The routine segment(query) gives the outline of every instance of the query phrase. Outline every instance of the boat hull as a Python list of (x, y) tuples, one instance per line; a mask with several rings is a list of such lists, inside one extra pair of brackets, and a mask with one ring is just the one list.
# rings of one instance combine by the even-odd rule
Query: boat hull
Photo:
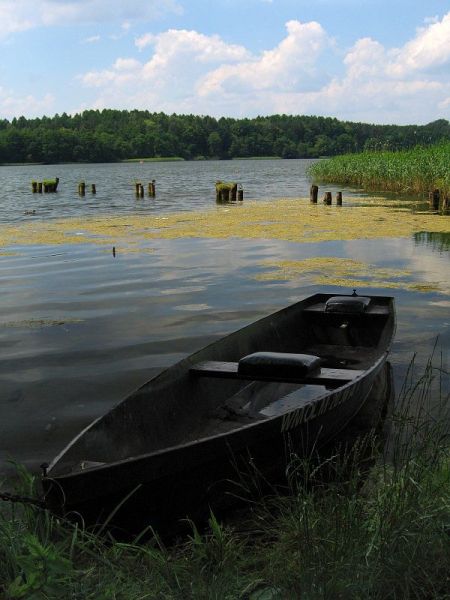
[[(366, 353), (369, 358), (363, 370), (349, 370), (353, 378), (343, 384), (312, 387), (318, 392), (311, 398), (288, 409), (271, 410), (277, 403), (244, 416), (239, 412), (223, 418), (219, 429), (196, 434), (194, 408), (199, 419), (214, 406), (221, 406), (230, 393), (232, 398), (247, 388), (239, 381), (213, 383), (208, 379), (201, 383), (192, 373), (192, 366), (204, 360), (231, 359), (261, 348), (277, 350), (286, 346), (286, 336), (294, 321), (310, 331), (309, 336), (322, 342), (328, 340), (318, 325), (326, 295), (318, 295), (260, 321), (215, 343), (175, 365), (145, 385), (109, 413), (89, 426), (56, 458), (42, 482), (48, 508), (57, 513), (81, 519), (85, 524), (114, 527), (116, 531), (137, 533), (147, 526), (162, 532), (175, 530), (188, 518), (199, 522), (208, 516), (210, 510), (217, 512), (235, 504), (244, 497), (254, 497), (253, 492), (264, 483), (286, 485), (287, 467), (294, 456), (307, 456), (337, 438), (365, 403), (375, 401), (371, 396), (375, 381), (385, 377), (385, 364), (395, 326), (393, 302), (390, 298), (377, 299), (379, 310), (375, 308), (364, 323), (358, 315), (326, 317), (325, 327), (342, 336), (341, 328), (349, 326), (358, 345), (346, 347), (347, 357)], [(101, 460), (84, 468), (61, 468), (68, 456), (75, 463), (81, 458), (96, 454)], [(177, 441), (184, 427), (184, 443), (169, 443), (160, 449), (151, 446), (158, 434)], [(343, 362), (344, 347), (335, 343), (336, 355), (333, 359)], [(283, 396), (287, 388), (281, 382), (270, 384)], [(130, 437), (127, 432), (136, 436), (135, 452), (129, 451)], [(156, 420), (152, 437), (146, 428), (151, 419)], [(255, 388), (253, 404), (259, 403), (260, 388)], [(288, 349), (292, 352), (302, 338), (302, 333)]]
[(259, 424), (241, 428), (227, 435), (216, 436), (156, 454), (128, 459), (115, 464), (58, 478), (53, 482), (51, 478), (45, 479), (45, 486), (53, 511), (66, 515), (81, 516), (85, 524), (108, 525), (117, 530), (138, 533), (145, 527), (150, 526), (158, 531), (178, 531), (186, 518), (202, 522), (211, 511), (220, 512), (246, 498), (250, 500), (256, 488), (260, 489), (263, 483), (286, 486), (286, 469), (293, 457), (304, 457), (320, 449), (338, 436), (370, 398), (374, 381), (383, 375), (384, 357), (372, 370), (355, 383), (336, 390), (304, 408)]

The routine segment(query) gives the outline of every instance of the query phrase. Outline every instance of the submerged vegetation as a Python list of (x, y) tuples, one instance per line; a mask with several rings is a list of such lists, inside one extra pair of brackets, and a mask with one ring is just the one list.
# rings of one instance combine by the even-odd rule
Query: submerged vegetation
[(0, 250), (12, 250), (12, 246), (20, 245), (85, 243), (107, 245), (115, 242), (136, 248), (158, 239), (201, 238), (225, 239), (235, 237), (246, 239), (273, 239), (299, 243), (310, 243), (339, 240), (369, 239), (409, 237), (424, 231), (450, 233), (450, 222), (446, 217), (425, 213), (415, 213), (399, 204), (381, 199), (354, 198), (343, 207), (312, 205), (308, 202), (296, 200), (257, 201), (217, 206), (210, 210), (162, 213), (158, 215), (93, 216), (48, 220), (27, 220), (11, 225), (0, 225), (1, 243)]
[[(3, 503), (0, 519), (0, 595), (7, 600), (23, 598), (30, 600), (70, 598), (83, 600), (196, 599), (296, 600), (300, 598), (359, 600), (366, 597), (374, 600), (407, 598), (443, 600), (448, 597), (449, 577), (448, 573), (450, 500), (450, 458), (448, 442), (448, 376), (441, 363), (433, 367), (430, 360), (421, 379), (416, 378), (412, 366), (395, 406), (388, 414), (384, 430), (390, 432), (387, 445), (381, 446), (374, 430), (326, 457), (291, 458), (288, 489), (254, 501), (240, 517), (224, 524), (212, 514), (206, 532), (200, 531), (192, 524), (191, 535), (168, 547), (155, 535), (145, 542), (139, 539), (125, 543), (112, 540), (107, 534), (95, 535), (56, 518), (34, 506)], [(35, 493), (33, 477), (22, 471), (21, 494), (31, 495)]]
[(291, 260), (277, 261), (267, 261), (263, 264), (271, 270), (256, 276), (257, 280), (268, 281), (280, 280), (285, 281), (303, 279), (309, 280), (317, 285), (326, 286), (338, 286), (350, 288), (362, 288), (367, 287), (407, 289), (417, 291), (438, 291), (442, 289), (439, 282), (424, 282), (416, 281), (412, 272), (389, 268), (380, 268), (372, 264), (348, 258), (326, 257), (316, 257), (295, 261)]
[[(35, 245), (91, 244), (106, 246), (109, 253), (112, 246), (120, 253), (152, 253), (156, 241), (186, 238), (243, 239), (269, 239), (300, 243), (313, 243), (338, 240), (396, 238), (423, 235), (423, 231), (432, 231), (435, 237), (441, 234), (443, 240), (450, 232), (450, 223), (447, 217), (430, 214), (415, 213), (398, 203), (381, 199), (355, 199), (344, 207), (313, 205), (305, 201), (291, 200), (249, 202), (219, 206), (207, 211), (177, 212), (158, 215), (101, 216), (43, 221), (36, 220), (0, 226), (1, 241), (0, 256), (20, 253), (20, 246)], [(321, 285), (343, 285), (347, 287), (367, 287), (407, 288), (417, 291), (437, 290), (444, 293), (450, 293), (447, 281), (437, 282), (432, 273), (411, 274), (394, 269), (381, 269), (365, 263), (336, 257), (322, 258), (273, 264), (261, 263), (266, 272), (260, 275), (260, 279), (287, 280), (303, 276)]]
[(313, 164), (308, 171), (317, 181), (339, 183), (346, 185), (352, 185), (361, 186), (368, 190), (378, 190), (408, 193), (427, 193), (436, 188), (440, 189), (446, 193), (450, 193), (450, 141), (429, 147), (417, 147), (407, 150), (394, 152), (390, 151), (368, 151), (357, 154), (347, 154)]
[(9, 121), (0, 119), (0, 163), (112, 162), (127, 159), (144, 160), (174, 157), (185, 159), (224, 159), (258, 157), (306, 158), (328, 156), (371, 149), (385, 149), (396, 150), (420, 144), (431, 144), (450, 139), (450, 124), (445, 118), (422, 126), (413, 125), (403, 126), (344, 122), (334, 118), (303, 116), (275, 115), (250, 119), (216, 118), (208, 116), (184, 115), (106, 109), (104, 110), (87, 110), (72, 116), (65, 114), (32, 119), (20, 118)]

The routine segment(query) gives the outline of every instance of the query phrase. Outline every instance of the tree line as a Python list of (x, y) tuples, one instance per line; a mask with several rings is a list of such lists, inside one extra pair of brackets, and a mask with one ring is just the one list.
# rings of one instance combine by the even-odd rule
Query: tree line
[(349, 122), (327, 117), (277, 115), (262, 117), (237, 119), (233, 118), (156, 113), (140, 110), (104, 110), (89, 110), (73, 115), (66, 114), (30, 119), (23, 117), (0, 121), (0, 163), (111, 162), (136, 158), (180, 157), (184, 159), (221, 159), (274, 156), (284, 158), (310, 158), (371, 150), (396, 150), (431, 144), (450, 139), (450, 123), (444, 118), (425, 125), (380, 125)]

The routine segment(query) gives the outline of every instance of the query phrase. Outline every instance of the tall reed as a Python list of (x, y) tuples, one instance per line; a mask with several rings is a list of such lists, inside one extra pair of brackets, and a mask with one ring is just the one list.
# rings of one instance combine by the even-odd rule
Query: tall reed
[[(270, 557), (265, 563), (271, 588), (279, 590), (279, 598), (340, 598), (347, 599), (372, 598), (447, 598), (448, 578), (450, 498), (450, 457), (448, 439), (450, 396), (441, 383), (448, 385), (448, 375), (441, 364), (434, 368), (430, 360), (421, 379), (415, 379), (413, 364), (393, 410), (388, 419), (391, 428), (389, 442), (380, 455), (374, 453), (375, 465), (362, 486), (359, 470), (361, 463), (361, 441), (346, 454), (341, 453), (334, 462), (337, 472), (345, 476), (337, 478), (338, 484), (310, 488), (307, 484), (313, 467), (316, 480), (317, 471), (329, 467), (324, 463), (315, 466), (310, 462), (303, 461), (294, 496), (276, 500), (278, 516), (275, 520), (268, 519), (268, 528), (272, 533)], [(366, 450), (371, 440), (365, 439)]]
[(450, 141), (433, 146), (427, 147), (418, 146), (412, 149), (394, 152), (390, 151), (368, 151), (356, 154), (346, 154), (317, 162), (310, 167), (309, 173), (316, 182), (329, 182), (360, 186), (368, 190), (377, 190), (424, 194), (438, 187), (445, 193), (450, 193)]

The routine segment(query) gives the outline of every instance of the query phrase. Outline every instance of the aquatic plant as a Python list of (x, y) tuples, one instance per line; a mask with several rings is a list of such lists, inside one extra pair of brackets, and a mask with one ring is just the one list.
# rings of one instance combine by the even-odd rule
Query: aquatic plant
[(217, 192), (226, 191), (230, 191), (237, 186), (237, 182), (227, 182), (217, 181), (215, 185), (215, 188)]
[(394, 152), (390, 151), (368, 151), (356, 154), (347, 154), (320, 161), (312, 165), (309, 169), (309, 174), (318, 182), (329, 182), (360, 186), (368, 190), (388, 190), (396, 192), (426, 194), (436, 188), (440, 189), (445, 193), (450, 193), (450, 141), (427, 147), (418, 146), (412, 149)]
[(439, 215), (414, 213), (393, 202), (378, 199), (354, 198), (342, 207), (323, 207), (296, 200), (279, 200), (275, 202), (247, 202), (234, 205), (229, 204), (209, 210), (149, 215), (102, 216), (48, 220), (36, 220), (0, 226), (1, 250), (10, 246), (40, 244), (104, 244), (145, 245), (150, 239), (210, 238), (225, 239), (235, 237), (246, 239), (276, 239), (300, 243), (310, 243), (335, 240), (341, 240), (409, 237), (416, 233), (427, 231), (449, 233), (450, 223), (447, 218)]
[(403, 270), (384, 267), (380, 268), (375, 265), (348, 258), (329, 257), (323, 256), (294, 261), (295, 260), (266, 260), (263, 265), (269, 268), (267, 272), (256, 274), (255, 279), (262, 281), (286, 281), (306, 279), (318, 285), (327, 286), (333, 285), (349, 288), (363, 288), (368, 287), (398, 289), (407, 289), (417, 291), (445, 291), (445, 285), (441, 286), (440, 282), (416, 281), (412, 272)]

